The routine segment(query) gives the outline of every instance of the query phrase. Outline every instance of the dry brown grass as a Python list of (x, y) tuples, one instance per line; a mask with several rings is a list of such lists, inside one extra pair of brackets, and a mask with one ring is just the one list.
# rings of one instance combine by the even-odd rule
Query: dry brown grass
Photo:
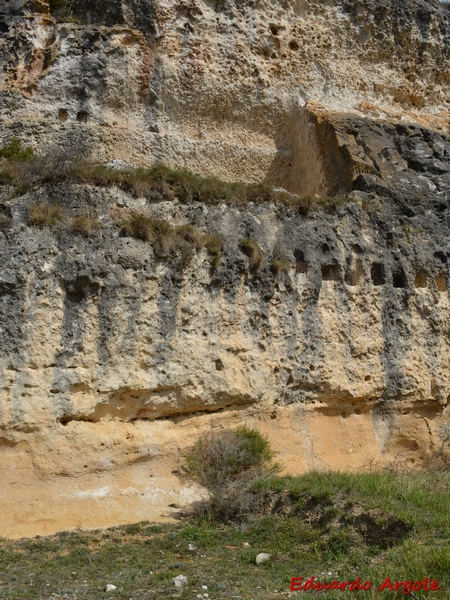
[(239, 247), (244, 254), (249, 258), (249, 264), (251, 270), (258, 271), (262, 268), (264, 260), (264, 256), (257, 242), (250, 238), (244, 238), (239, 243)]
[(211, 256), (213, 268), (217, 268), (222, 254), (223, 240), (217, 236), (200, 234), (194, 227), (187, 225), (173, 226), (168, 223), (136, 212), (127, 220), (119, 223), (121, 235), (127, 237), (133, 237), (152, 244), (156, 257), (161, 258), (178, 257), (180, 264), (183, 268), (189, 264), (195, 251), (205, 248)]
[(58, 205), (43, 203), (37, 203), (29, 205), (28, 209), (27, 222), (30, 225), (42, 228), (45, 227), (52, 227), (64, 219), (64, 214), (62, 208)]
[(67, 149), (51, 148), (42, 155), (36, 156), (30, 148), (23, 149), (17, 139), (0, 150), (0, 183), (14, 185), (17, 196), (49, 183), (86, 184), (101, 187), (116, 186), (135, 197), (145, 197), (150, 202), (176, 199), (183, 203), (200, 202), (210, 205), (224, 203), (235, 206), (245, 205), (251, 202), (258, 203), (269, 202), (292, 209), (302, 214), (318, 209), (333, 210), (347, 202), (347, 198), (320, 198), (316, 196), (301, 197), (281, 190), (276, 190), (270, 185), (264, 183), (252, 184), (237, 182), (225, 182), (213, 176), (204, 177), (183, 168), (173, 168), (163, 165), (158, 165), (151, 168), (132, 168), (124, 170), (115, 170), (79, 157), (79, 149), (71, 147)]
[(287, 272), (289, 268), (289, 263), (286, 259), (280, 258), (274, 258), (272, 262), (271, 269), (273, 273), (277, 276), (284, 272)]
[(70, 231), (75, 234), (85, 237), (89, 237), (100, 231), (103, 227), (102, 223), (97, 219), (87, 215), (83, 216), (76, 217), (71, 221), (70, 226)]

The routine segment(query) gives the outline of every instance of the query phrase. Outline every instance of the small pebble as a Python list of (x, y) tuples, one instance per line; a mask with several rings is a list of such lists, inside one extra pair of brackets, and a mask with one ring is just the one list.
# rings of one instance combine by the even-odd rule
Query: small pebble
[(111, 584), (107, 584), (107, 585), (104, 591), (107, 592), (112, 592), (116, 590), (118, 588), (115, 585)]
[(174, 586), (180, 588), (185, 586), (188, 582), (187, 577), (182, 575), (180, 575), (172, 579), (172, 582)]
[(189, 544), (188, 549), (189, 547), (189, 551), (194, 551), (196, 550), (196, 546), (193, 544)]
[(265, 553), (262, 553), (258, 554), (255, 560), (256, 564), (259, 565), (260, 565), (267, 562), (270, 558), (270, 554)]

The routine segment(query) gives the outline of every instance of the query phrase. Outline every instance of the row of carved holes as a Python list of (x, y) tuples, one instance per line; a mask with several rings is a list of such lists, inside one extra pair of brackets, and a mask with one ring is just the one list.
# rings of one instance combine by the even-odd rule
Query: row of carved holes
[[(362, 261), (358, 259), (355, 263), (354, 269), (346, 273), (345, 280), (346, 284), (350, 286), (354, 286), (358, 285), (363, 275), (363, 266)], [(381, 286), (386, 284), (386, 274), (384, 265), (381, 263), (373, 263), (371, 267), (371, 275), (372, 283), (376, 286)], [(325, 281), (340, 281), (340, 270), (339, 266), (335, 264), (322, 266), (322, 279)], [(394, 288), (407, 288), (407, 283), (406, 274), (401, 268), (392, 273), (392, 283)], [(415, 278), (415, 288), (427, 288), (427, 284), (428, 275), (426, 271), (420, 271)], [(443, 292), (447, 291), (446, 275), (441, 274), (436, 277), (436, 284), (439, 291)]]
[[(88, 113), (84, 111), (80, 111), (77, 115), (76, 120), (79, 122), (83, 123), (87, 123), (88, 119)], [(66, 122), (68, 119), (68, 111), (65, 109), (59, 109), (59, 120), (62, 122)]]

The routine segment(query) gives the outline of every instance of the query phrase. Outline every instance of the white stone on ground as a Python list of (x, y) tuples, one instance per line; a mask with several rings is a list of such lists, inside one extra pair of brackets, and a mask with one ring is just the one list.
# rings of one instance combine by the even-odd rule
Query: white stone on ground
[(187, 577), (182, 575), (180, 575), (172, 579), (172, 582), (174, 586), (180, 588), (185, 586), (188, 582)]
[(266, 562), (270, 559), (270, 554), (265, 553), (262, 553), (258, 554), (255, 560), (256, 564), (259, 565), (260, 565)]

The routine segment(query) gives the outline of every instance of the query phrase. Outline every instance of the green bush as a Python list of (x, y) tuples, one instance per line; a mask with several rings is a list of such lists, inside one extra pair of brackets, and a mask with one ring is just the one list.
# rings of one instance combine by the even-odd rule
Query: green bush
[(243, 473), (252, 469), (262, 469), (270, 462), (273, 457), (268, 440), (256, 430), (242, 427), (236, 430), (225, 430), (218, 433), (212, 433), (197, 442), (186, 455), (187, 471), (191, 477), (207, 488), (225, 484)]
[(272, 477), (280, 468), (273, 461), (273, 456), (268, 439), (255, 429), (241, 427), (235, 430), (223, 430), (219, 432), (213, 432), (198, 440), (185, 455), (185, 473), (190, 477), (208, 489), (210, 493), (209, 499), (195, 503), (192, 508), (192, 514), (198, 516), (206, 516), (211, 519), (223, 522), (242, 522), (256, 516), (263, 505), (265, 493), (255, 488), (255, 483), (263, 478)]
[(34, 150), (30, 147), (22, 148), (21, 142), (19, 139), (15, 138), (8, 144), (4, 146), (0, 149), (0, 158), (4, 159), (8, 162), (13, 164), (23, 162), (29, 161), (34, 158)]

